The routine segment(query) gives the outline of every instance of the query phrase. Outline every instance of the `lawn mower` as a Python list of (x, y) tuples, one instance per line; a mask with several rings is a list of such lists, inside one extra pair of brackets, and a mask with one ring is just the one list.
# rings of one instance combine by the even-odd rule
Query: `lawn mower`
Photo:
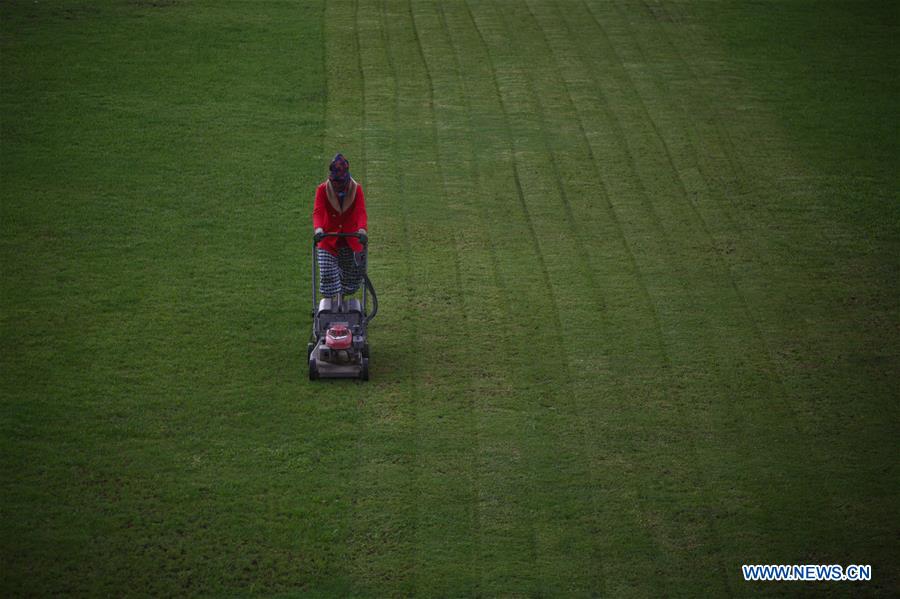
[[(375, 290), (367, 274), (368, 251), (367, 236), (357, 233), (324, 233), (319, 237), (355, 237), (362, 243), (363, 249), (358, 266), (362, 275), (362, 299), (341, 297), (340, 293), (336, 298), (318, 298), (318, 284), (319, 272), (316, 254), (317, 240), (312, 241), (312, 333), (307, 347), (308, 355), (309, 379), (314, 380), (321, 378), (357, 378), (363, 380), (369, 380), (369, 347), (366, 328), (377, 313), (378, 305)], [(372, 311), (368, 311), (368, 294), (372, 296)]]

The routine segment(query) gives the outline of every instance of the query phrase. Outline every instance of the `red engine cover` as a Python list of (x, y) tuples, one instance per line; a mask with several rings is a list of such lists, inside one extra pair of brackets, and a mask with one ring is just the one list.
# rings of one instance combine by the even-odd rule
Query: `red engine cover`
[(343, 324), (334, 324), (326, 331), (326, 345), (328, 348), (338, 350), (351, 348), (352, 343), (352, 334), (349, 328)]

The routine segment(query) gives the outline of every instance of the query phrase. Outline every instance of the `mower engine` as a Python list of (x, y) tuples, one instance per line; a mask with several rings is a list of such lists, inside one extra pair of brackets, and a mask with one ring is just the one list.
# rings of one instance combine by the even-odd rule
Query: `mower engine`
[(311, 379), (324, 378), (359, 378), (368, 381), (368, 345), (366, 337), (365, 316), (361, 303), (355, 297), (335, 306), (329, 298), (322, 298), (314, 317), (313, 336), (308, 346), (308, 353)]
[(352, 348), (353, 342), (353, 336), (348, 323), (332, 323), (326, 332), (325, 345), (327, 347), (321, 349), (319, 355), (323, 361), (335, 363), (345, 364), (356, 360), (356, 355)]

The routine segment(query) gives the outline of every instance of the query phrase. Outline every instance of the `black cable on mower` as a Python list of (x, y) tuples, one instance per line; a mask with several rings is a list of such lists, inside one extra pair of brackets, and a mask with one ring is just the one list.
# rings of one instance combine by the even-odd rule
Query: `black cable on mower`
[(371, 313), (367, 317), (367, 322), (371, 322), (374, 318), (378, 311), (378, 302), (376, 292), (374, 287), (366, 272), (366, 274), (363, 275), (366, 287), (372, 295), (372, 299), (373, 309)]

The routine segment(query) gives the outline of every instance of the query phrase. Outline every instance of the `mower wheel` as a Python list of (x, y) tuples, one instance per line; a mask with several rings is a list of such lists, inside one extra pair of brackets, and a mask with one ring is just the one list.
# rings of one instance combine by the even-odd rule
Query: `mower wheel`
[(316, 381), (319, 377), (316, 360), (312, 358), (309, 362), (309, 381)]
[(362, 349), (362, 355), (365, 359), (369, 357), (369, 346), (368, 342), (365, 342)]
[(360, 379), (364, 381), (369, 381), (369, 370), (368, 366), (369, 362), (368, 358), (364, 357), (362, 360), (362, 367), (360, 373)]
[(309, 360), (309, 358), (315, 346), (315, 344), (310, 342), (307, 346), (307, 356)]

